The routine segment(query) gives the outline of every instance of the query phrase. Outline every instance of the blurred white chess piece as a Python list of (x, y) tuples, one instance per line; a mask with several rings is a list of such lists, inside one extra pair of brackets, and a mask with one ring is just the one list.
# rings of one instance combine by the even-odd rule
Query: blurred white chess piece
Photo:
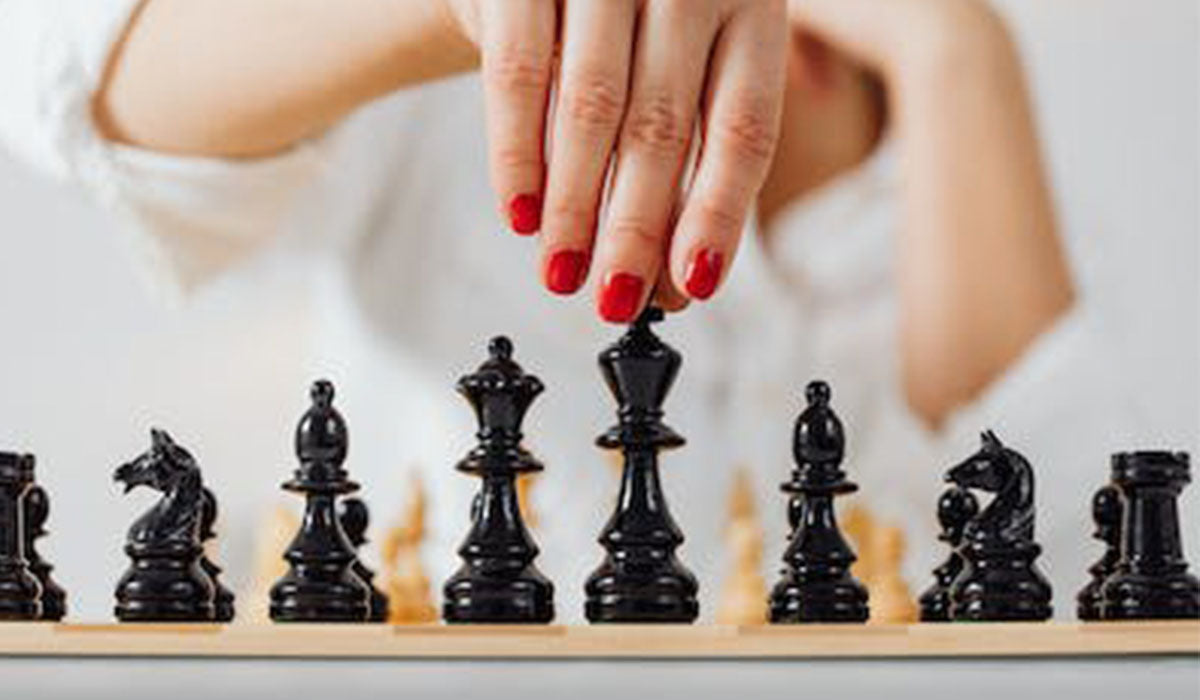
[(235, 622), (262, 623), (269, 622), (270, 591), (275, 582), (288, 572), (288, 564), (282, 556), (300, 528), (300, 519), (291, 508), (278, 503), (263, 519), (255, 546), (254, 573), (248, 593), (240, 598), (239, 613), (235, 618)]
[(382, 576), (382, 586), (389, 598), (389, 622), (395, 624), (417, 624), (437, 621), (437, 611), (432, 601), (429, 579), (425, 571), (420, 552), (425, 532), (425, 496), (422, 482), (415, 472), (410, 476), (407, 504), (398, 524), (390, 529), (381, 544)]
[(723, 586), (715, 620), (720, 624), (737, 625), (764, 624), (767, 620), (767, 588), (761, 572), (764, 533), (758, 521), (753, 491), (748, 473), (740, 467), (735, 474), (729, 500), (729, 521), (726, 538), (732, 564), (732, 569)]
[(899, 527), (885, 526), (876, 529), (872, 535), (872, 549), (875, 560), (873, 575), (868, 585), (870, 600), (870, 622), (899, 624), (916, 622), (918, 618), (918, 608), (900, 572), (905, 549), (904, 533)]

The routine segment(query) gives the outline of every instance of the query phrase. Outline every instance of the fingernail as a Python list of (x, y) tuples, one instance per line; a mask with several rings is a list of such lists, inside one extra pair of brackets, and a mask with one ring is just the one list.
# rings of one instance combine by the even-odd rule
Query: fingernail
[(514, 197), (509, 204), (509, 215), (511, 228), (516, 233), (522, 235), (529, 235), (539, 231), (541, 223), (542, 198), (537, 194), (522, 194)]
[(581, 251), (561, 250), (551, 256), (546, 268), (545, 283), (549, 290), (557, 294), (571, 294), (578, 290), (582, 285), (586, 276), (588, 256)]
[(709, 248), (705, 248), (696, 253), (690, 262), (685, 272), (685, 290), (692, 299), (705, 300), (711, 297), (715, 290), (720, 277), (723, 264), (723, 255), (718, 251)]
[(641, 277), (627, 273), (619, 272), (613, 272), (608, 275), (604, 282), (599, 301), (599, 313), (604, 320), (614, 323), (627, 323), (633, 321), (643, 294), (644, 281)]

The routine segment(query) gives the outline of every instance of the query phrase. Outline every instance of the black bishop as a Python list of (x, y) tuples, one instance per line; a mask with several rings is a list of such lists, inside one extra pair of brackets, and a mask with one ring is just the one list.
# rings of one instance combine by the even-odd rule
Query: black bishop
[(346, 422), (333, 406), (334, 386), (328, 380), (314, 382), (311, 389), (311, 406), (300, 420), (295, 437), (295, 448), (300, 464), (283, 489), (304, 495), (306, 504), (301, 528), (283, 556), (291, 568), (271, 589), (270, 617), (277, 622), (367, 622), (369, 614), (369, 590), (354, 572), (355, 553), (337, 517), (335, 499), (359, 489), (342, 467), (349, 449)]
[(770, 619), (772, 623), (845, 622), (865, 622), (869, 615), (867, 590), (849, 572), (856, 557), (838, 528), (833, 505), (834, 496), (855, 492), (857, 488), (840, 468), (844, 455), (844, 434), (841, 422), (830, 407), (831, 391), (825, 382), (813, 381), (806, 388), (807, 407), (797, 419), (793, 436), (793, 454), (795, 463), (790, 480), (780, 487), (789, 496), (789, 519), (793, 530), (783, 558), (785, 568), (770, 597)]

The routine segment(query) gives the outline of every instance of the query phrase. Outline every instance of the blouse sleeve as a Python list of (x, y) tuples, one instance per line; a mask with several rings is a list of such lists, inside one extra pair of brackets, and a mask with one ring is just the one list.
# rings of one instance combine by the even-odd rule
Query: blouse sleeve
[(305, 143), (277, 156), (246, 160), (228, 160), (164, 155), (109, 142), (97, 131), (90, 104), (103, 76), (111, 49), (124, 31), (141, 0), (0, 0), (0, 128), (0, 143), (21, 160), (59, 180), (80, 186), (120, 220), (123, 234), (153, 281), (166, 293), (184, 292), (215, 278), (262, 248), (281, 228), (296, 198), (320, 170), (322, 142)]

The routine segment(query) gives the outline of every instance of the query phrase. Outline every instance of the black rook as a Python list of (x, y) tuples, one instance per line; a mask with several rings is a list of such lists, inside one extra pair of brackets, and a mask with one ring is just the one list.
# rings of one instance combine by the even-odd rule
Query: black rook
[(0, 620), (37, 620), (41, 615), (41, 588), (36, 578), (30, 570), (25, 554), (24, 522), (24, 500), (34, 477), (34, 456), (0, 452)]
[(1184, 452), (1147, 451), (1115, 454), (1112, 458), (1112, 482), (1120, 490), (1122, 498), (1121, 553), (1115, 572), (1104, 584), (1102, 614), (1103, 619), (1171, 619), (1200, 617), (1200, 581), (1187, 572), (1188, 565), (1183, 555), (1176, 499), (1190, 479), (1189, 456)]

